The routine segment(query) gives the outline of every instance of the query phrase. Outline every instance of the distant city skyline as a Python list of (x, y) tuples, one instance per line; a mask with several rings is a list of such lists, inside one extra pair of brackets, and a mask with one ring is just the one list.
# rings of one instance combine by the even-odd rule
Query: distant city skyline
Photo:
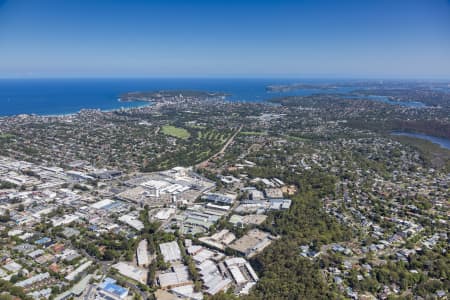
[(433, 78), (450, 79), (450, 0), (370, 0), (364, 1), (352, 0), (258, 1), (250, 0), (208, 1), (196, 0), (192, 1), (170, 0), (162, 1), (122, 0), (0, 0), (0, 78), (78, 77), (242, 77), (319, 78)]

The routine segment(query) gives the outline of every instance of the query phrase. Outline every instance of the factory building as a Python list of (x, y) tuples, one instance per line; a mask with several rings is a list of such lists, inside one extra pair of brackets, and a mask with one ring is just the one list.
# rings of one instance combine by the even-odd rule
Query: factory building
[(143, 267), (148, 267), (150, 262), (149, 260), (147, 246), (147, 240), (143, 239), (145, 240), (140, 241), (137, 248), (136, 253), (137, 262), (138, 266)]

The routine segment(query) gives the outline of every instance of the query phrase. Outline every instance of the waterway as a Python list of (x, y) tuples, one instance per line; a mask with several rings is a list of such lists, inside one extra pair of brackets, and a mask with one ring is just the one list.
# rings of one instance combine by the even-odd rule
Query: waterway
[(405, 136), (422, 139), (429, 141), (433, 143), (437, 144), (443, 148), (448, 149), (450, 150), (450, 140), (448, 139), (432, 136), (420, 133), (414, 133), (398, 131), (395, 131), (391, 133), (392, 135)]

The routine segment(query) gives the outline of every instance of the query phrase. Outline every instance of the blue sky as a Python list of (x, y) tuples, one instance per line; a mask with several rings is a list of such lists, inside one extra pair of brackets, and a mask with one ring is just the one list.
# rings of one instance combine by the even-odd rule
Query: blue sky
[(169, 77), (360, 77), (450, 78), (450, 0), (318, 0), (276, 1), (230, 0), (224, 1), (176, 0), (0, 0), (0, 77), (72, 77), (95, 76), (132, 77), (136, 76)]

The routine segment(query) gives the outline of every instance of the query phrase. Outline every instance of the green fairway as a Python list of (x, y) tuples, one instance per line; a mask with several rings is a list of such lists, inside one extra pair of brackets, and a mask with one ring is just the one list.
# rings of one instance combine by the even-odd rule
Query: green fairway
[(262, 136), (266, 136), (267, 134), (267, 132), (263, 131), (260, 132), (256, 131), (252, 132), (248, 131), (243, 131), (238, 134), (245, 135), (249, 135)]
[(169, 125), (166, 125), (162, 127), (162, 130), (163, 134), (178, 138), (182, 139), (186, 139), (190, 137), (190, 134), (186, 129), (173, 126)]
[(15, 137), (14, 135), (10, 134), (0, 134), (0, 139), (10, 139)]

